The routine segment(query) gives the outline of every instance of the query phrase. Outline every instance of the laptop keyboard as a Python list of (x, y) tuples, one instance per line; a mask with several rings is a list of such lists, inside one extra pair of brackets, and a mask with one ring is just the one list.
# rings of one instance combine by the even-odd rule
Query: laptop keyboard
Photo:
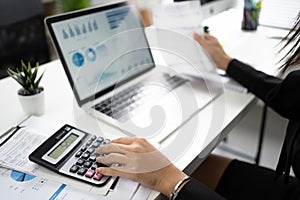
[(163, 74), (158, 77), (148, 79), (128, 88), (97, 104), (92, 108), (107, 115), (115, 119), (120, 119), (124, 116), (129, 112), (135, 109), (143, 104), (143, 103), (157, 99), (165, 95), (174, 89), (186, 82), (187, 80), (177, 76), (171, 76), (168, 74)]

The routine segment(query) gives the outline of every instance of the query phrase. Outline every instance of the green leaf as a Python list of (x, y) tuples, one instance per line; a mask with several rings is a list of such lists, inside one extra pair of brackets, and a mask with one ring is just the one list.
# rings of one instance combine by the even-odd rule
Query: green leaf
[[(26, 90), (32, 94), (36, 91), (35, 90), (39, 87), (39, 84), (44, 74), (44, 71), (38, 79), (37, 78), (38, 76), (38, 71), (39, 63), (36, 63), (36, 65), (33, 70), (29, 61), (27, 67), (23, 60), (21, 60), (21, 66), (20, 68), (16, 68), (16, 71), (11, 70), (13, 69), (8, 68), (7, 72), (9, 76), (10, 76), (15, 80)], [(35, 81), (36, 79), (38, 80), (36, 81)]]
[(13, 80), (14, 78), (24, 89), (26, 87), (26, 83), (21, 79), (16, 78), (18, 77), (12, 76)]
[(35, 81), (34, 87), (37, 88), (39, 87), (39, 84), (45, 72), (44, 71), (36, 82)]
[(14, 76), (18, 74), (12, 70), (13, 69), (8, 68), (7, 72), (10, 76)]
[(28, 75), (30, 78), (31, 80), (32, 78), (32, 70), (30, 62), (28, 62), (27, 70), (28, 74)]
[(37, 76), (38, 68), (38, 66), (36, 66), (33, 73), (31, 78), (33, 82), (34, 82)]
[(25, 77), (28, 78), (26, 77), (30, 77), (30, 72), (29, 74), (28, 69), (24, 62), (23, 63), (22, 67), (23, 66), (22, 72), (23, 72)]
[(34, 94), (35, 89), (33, 85), (29, 85), (31, 86), (28, 88), (28, 91), (32, 94)]
[(17, 73), (20, 74), (21, 73), (19, 69), (20, 68), (16, 68)]
[(9, 68), (8, 68), (7, 72), (9, 75), (10, 76), (14, 79), (23, 87), (24, 87), (25, 83), (20, 77), (18, 73), (15, 72)]
[(25, 89), (29, 90), (30, 86), (31, 88), (32, 83), (30, 78), (28, 77), (27, 76), (26, 83), (26, 88)]
[(19, 79), (22, 79), (24, 83), (25, 82), (26, 82), (27, 77), (21, 73), (19, 75)]

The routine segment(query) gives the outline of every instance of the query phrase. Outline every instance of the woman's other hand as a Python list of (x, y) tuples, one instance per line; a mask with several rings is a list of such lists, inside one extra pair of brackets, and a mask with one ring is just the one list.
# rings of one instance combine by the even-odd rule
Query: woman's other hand
[(111, 167), (98, 167), (96, 171), (107, 176), (120, 176), (132, 180), (162, 193), (169, 197), (176, 184), (186, 175), (172, 164), (165, 156), (145, 139), (132, 137), (126, 137), (113, 140), (109, 144), (99, 147), (95, 153), (106, 154), (97, 158), (97, 162), (102, 163), (107, 165), (111, 165)]
[(194, 33), (194, 39), (204, 48), (211, 58), (218, 68), (223, 69), (225, 72), (227, 69), (228, 65), (232, 59), (232, 58), (227, 55), (223, 49), (221, 45), (215, 37), (211, 35), (206, 33), (202, 36), (196, 33)]

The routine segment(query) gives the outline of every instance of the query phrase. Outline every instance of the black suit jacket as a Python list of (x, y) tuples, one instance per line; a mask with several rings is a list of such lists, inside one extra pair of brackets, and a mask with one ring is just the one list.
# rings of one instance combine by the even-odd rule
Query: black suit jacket
[[(289, 175), (290, 167), (293, 166), (294, 173), (299, 180), (300, 176), (300, 103), (300, 70), (292, 72), (283, 80), (279, 78), (265, 74), (265, 73), (258, 71), (251, 67), (237, 60), (232, 60), (229, 65), (227, 70), (227, 74), (247, 88), (251, 92), (262, 100), (275, 111), (289, 120), (289, 124), (287, 130), (285, 139), (276, 171), (276, 175), (277, 177), (284, 173), (288, 176)], [(197, 199), (206, 200), (204, 199), (215, 200), (224, 199), (195, 179), (193, 179), (189, 182), (188, 182), (178, 195), (176, 199), (188, 199), (190, 200)]]

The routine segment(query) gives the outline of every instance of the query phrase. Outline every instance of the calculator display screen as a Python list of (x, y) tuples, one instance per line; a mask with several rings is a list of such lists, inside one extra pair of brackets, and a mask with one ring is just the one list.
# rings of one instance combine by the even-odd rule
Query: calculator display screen
[(68, 147), (72, 145), (72, 143), (74, 143), (79, 136), (77, 134), (71, 133), (68, 137), (63, 140), (52, 152), (48, 154), (48, 156), (54, 159), (56, 159), (68, 149)]

